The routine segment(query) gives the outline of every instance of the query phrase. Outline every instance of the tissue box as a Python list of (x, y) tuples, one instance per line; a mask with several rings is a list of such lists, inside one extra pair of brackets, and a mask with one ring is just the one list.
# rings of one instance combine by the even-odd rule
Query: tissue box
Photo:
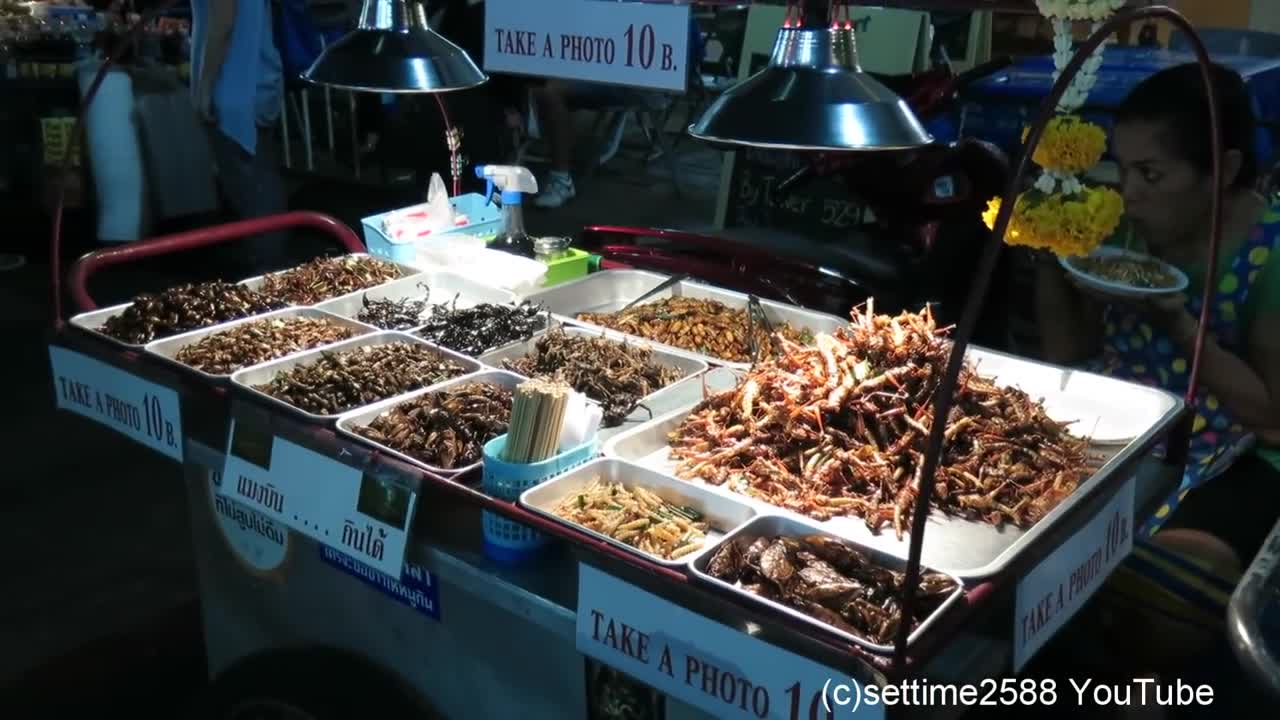
[[(488, 204), (484, 195), (477, 193), (470, 193), (451, 198), (450, 203), (456, 215), (464, 215), (469, 219), (467, 224), (432, 233), (429, 237), (436, 238), (455, 236), (475, 236), (489, 239), (501, 229), (501, 208), (496, 204)], [(386, 236), (381, 230), (383, 218), (397, 210), (389, 211), (362, 219), (363, 235), (369, 254), (409, 265), (415, 260), (417, 251), (413, 241), (396, 241)]]

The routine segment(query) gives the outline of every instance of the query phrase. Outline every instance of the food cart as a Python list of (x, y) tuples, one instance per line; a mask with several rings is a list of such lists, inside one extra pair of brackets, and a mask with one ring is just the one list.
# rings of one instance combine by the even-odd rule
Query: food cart
[[(431, 717), (500, 717), (514, 711), (530, 717), (953, 717), (983, 705), (1049, 705), (1068, 692), (1016, 674), (1089, 597), (1130, 550), (1135, 528), (1177, 484), (1180, 473), (1152, 453), (1185, 412), (1182, 399), (1161, 391), (971, 347), (983, 373), (1044, 399), (1049, 416), (1081, 421), (1095, 461), (1075, 490), (1039, 520), (1021, 529), (931, 514), (922, 550), (922, 566), (956, 583), (911, 636), (899, 661), (891, 646), (849, 633), (784, 605), (750, 596), (707, 569), (713, 550), (735, 531), (798, 536), (816, 532), (857, 544), (883, 568), (899, 569), (908, 555), (908, 540), (843, 517), (822, 522), (714, 487), (676, 480), (663, 450), (664, 435), (709, 393), (735, 388), (744, 366), (656, 345), (684, 370), (682, 379), (647, 397), (622, 424), (602, 430), (592, 459), (535, 487), (538, 492), (598, 475), (673, 491), (722, 525), (685, 561), (665, 561), (558, 517), (534, 496), (505, 500), (484, 492), (479, 467), (460, 473), (439, 472), (349, 430), (352, 413), (369, 415), (367, 401), (339, 416), (303, 412), (241, 380), (269, 365), (303, 365), (336, 346), (322, 345), (222, 376), (185, 366), (165, 339), (131, 345), (103, 333), (104, 322), (129, 306), (98, 310), (85, 290), (88, 277), (109, 266), (266, 232), (304, 227), (328, 233), (349, 256), (364, 257), (364, 246), (347, 227), (321, 214), (293, 213), (198, 230), (89, 254), (73, 265), (69, 279), (79, 313), (50, 337), (56, 402), (170, 458), (181, 468), (188, 492), (214, 710), (221, 717), (250, 708), (290, 707), (312, 717), (412, 707)], [(577, 319), (579, 313), (614, 311), (665, 280), (652, 272), (602, 271), (530, 294), (555, 323), (580, 332), (613, 333)], [(544, 552), (523, 562), (497, 562), (484, 548), (486, 517), (511, 520), (548, 538)], [(762, 300), (766, 320), (831, 333), (849, 320)], [(392, 334), (320, 308), (328, 299), (287, 308), (348, 323), (356, 344), (376, 345)], [(752, 299), (729, 290), (682, 281), (656, 297), (712, 297), (729, 306), (748, 307)], [(503, 297), (454, 277), (423, 280), (471, 302), (502, 302)], [(500, 353), (466, 357), (436, 347), (470, 377), (502, 369)], [(376, 293), (403, 278), (389, 278), (344, 298)], [(213, 323), (187, 342), (229, 327)], [(262, 288), (260, 277), (241, 284)]]

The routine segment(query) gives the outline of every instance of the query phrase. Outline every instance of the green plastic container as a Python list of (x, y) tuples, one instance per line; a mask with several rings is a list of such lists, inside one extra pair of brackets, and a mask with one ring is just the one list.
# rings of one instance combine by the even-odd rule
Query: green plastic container
[(543, 286), (548, 287), (585, 276), (589, 271), (591, 254), (581, 250), (570, 248), (566, 251), (566, 255), (547, 264), (548, 269)]

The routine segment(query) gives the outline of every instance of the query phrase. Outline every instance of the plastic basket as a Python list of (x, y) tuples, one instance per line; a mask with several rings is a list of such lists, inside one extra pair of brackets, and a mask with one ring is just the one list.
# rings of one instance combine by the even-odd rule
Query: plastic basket
[[(515, 502), (524, 491), (592, 459), (596, 450), (595, 439), (539, 463), (509, 463), (500, 459), (507, 438), (505, 434), (486, 443), (483, 450), (484, 465), (482, 487), (487, 494), (500, 499)], [(521, 564), (537, 558), (547, 544), (547, 536), (524, 525), (488, 511), (482, 511), (483, 545), (485, 553), (490, 559), (506, 564)]]
[[(451, 198), (450, 203), (455, 213), (467, 216), (469, 223), (433, 233), (427, 237), (434, 238), (453, 236), (473, 236), (489, 239), (501, 229), (502, 218), (500, 205), (487, 203), (484, 194), (470, 193)], [(412, 264), (418, 254), (414, 240), (395, 242), (381, 231), (383, 219), (396, 209), (361, 219), (365, 244), (370, 254), (405, 264)]]

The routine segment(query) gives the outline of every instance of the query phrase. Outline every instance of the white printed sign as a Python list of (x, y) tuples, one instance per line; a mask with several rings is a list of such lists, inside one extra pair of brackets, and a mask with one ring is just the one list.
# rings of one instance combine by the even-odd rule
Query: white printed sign
[(1016, 593), (1014, 625), (1014, 672), (1019, 671), (1026, 663), (1085, 603), (1132, 550), (1135, 494), (1135, 480), (1131, 478), (1094, 518), (1020, 581)]
[(208, 484), (210, 499), (216, 521), (224, 538), (235, 555), (253, 572), (266, 574), (280, 568), (287, 558), (289, 550), (289, 528), (261, 513), (247, 507), (243, 504), (219, 493), (222, 482), (222, 472), (210, 469)]
[(173, 389), (142, 379), (110, 365), (69, 349), (51, 345), (49, 351), (57, 408), (68, 410), (113, 429), (146, 446), (178, 461), (183, 462), (183, 439), (179, 396)]
[[(847, 676), (687, 610), (585, 564), (580, 564), (576, 648), (583, 653), (675, 698), (702, 709), (718, 718), (801, 720), (836, 717), (884, 718), (883, 704), (868, 704), (849, 707), (848, 696), (864, 697), (863, 690)], [(842, 689), (846, 697), (830, 697), (832, 686)]]
[(255, 427), (252, 423), (232, 418), (220, 495), (233, 499), (321, 543), (337, 549), (397, 579), (401, 577), (408, 529), (417, 495), (401, 485), (368, 474)]
[(485, 71), (635, 86), (679, 92), (686, 90), (690, 18), (689, 6), (600, 0), (487, 0), (485, 11), (485, 40), (484, 65)]

